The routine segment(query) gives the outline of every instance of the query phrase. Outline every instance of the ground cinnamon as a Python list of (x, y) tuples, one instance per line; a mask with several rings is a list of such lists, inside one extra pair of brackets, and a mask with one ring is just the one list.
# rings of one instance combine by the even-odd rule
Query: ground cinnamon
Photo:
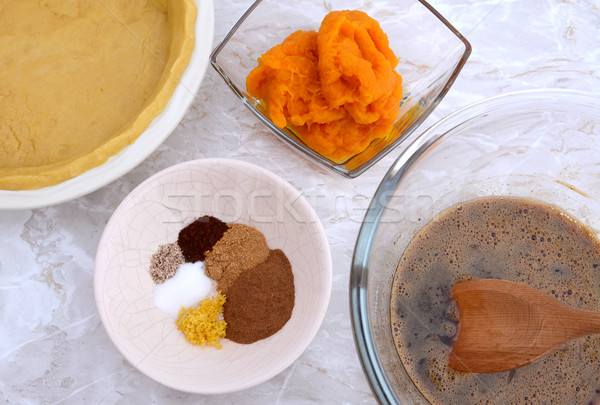
[(294, 307), (295, 295), (294, 279), (290, 262), (280, 249), (271, 250), (267, 260), (241, 273), (230, 287), (227, 296), (227, 300), (224, 306), (224, 318), (227, 324), (226, 338), (238, 343), (249, 344), (268, 337), (280, 330), (290, 318)]

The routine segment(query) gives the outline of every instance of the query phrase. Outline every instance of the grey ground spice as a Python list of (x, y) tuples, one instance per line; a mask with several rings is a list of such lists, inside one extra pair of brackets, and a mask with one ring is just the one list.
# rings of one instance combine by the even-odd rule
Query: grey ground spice
[(152, 278), (156, 284), (160, 284), (175, 275), (177, 270), (181, 264), (185, 263), (185, 259), (181, 250), (177, 243), (169, 243), (171, 244), (160, 245), (157, 250), (152, 256), (149, 270)]
[(263, 234), (255, 228), (247, 225), (234, 223), (230, 227), (221, 238), (206, 255), (205, 264), (205, 270), (207, 275), (218, 283), (218, 289), (226, 295), (229, 288), (242, 272), (251, 268), (265, 261), (269, 255), (270, 251), (265, 238)]

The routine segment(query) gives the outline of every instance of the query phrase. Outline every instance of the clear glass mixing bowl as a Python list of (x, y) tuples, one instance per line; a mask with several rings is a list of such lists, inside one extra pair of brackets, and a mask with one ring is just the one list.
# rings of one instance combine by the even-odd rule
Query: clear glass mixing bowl
[(401, 256), (416, 232), (442, 211), (456, 204), (479, 197), (494, 195), (532, 197), (557, 206), (578, 219), (596, 235), (600, 233), (600, 99), (586, 93), (564, 90), (538, 90), (512, 93), (488, 99), (460, 110), (435, 124), (409, 146), (391, 167), (374, 196), (359, 233), (351, 269), (350, 290), (351, 313), (357, 348), (366, 374), (374, 392), (381, 403), (398, 404), (428, 403), (407, 375), (394, 346), (390, 322), (390, 299), (392, 282)]
[[(259, 120), (294, 151), (345, 177), (355, 178), (371, 167), (409, 136), (431, 113), (449, 90), (471, 53), (471, 45), (443, 16), (424, 0), (379, 0), (375, 2), (359, 0), (311, 0), (302, 2), (275, 0), (256, 0), (212, 53), (210, 62), (231, 89)], [(403, 78), (404, 98), (399, 106), (399, 115), (388, 137), (376, 139), (363, 151), (352, 151), (344, 162), (336, 162), (310, 148), (289, 128), (279, 129), (269, 118), (261, 102), (246, 93), (246, 77), (257, 65), (257, 61), (261, 55), (297, 30), (318, 30), (325, 15), (332, 10), (360, 10), (377, 20), (389, 39), (391, 48), (400, 60), (396, 70)]]

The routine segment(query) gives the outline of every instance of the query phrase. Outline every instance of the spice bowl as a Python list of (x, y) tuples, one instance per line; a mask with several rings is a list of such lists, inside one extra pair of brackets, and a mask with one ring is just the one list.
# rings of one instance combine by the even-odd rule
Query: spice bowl
[[(414, 132), (435, 108), (451, 87), (470, 54), (471, 47), (468, 41), (438, 12), (425, 1), (415, 0), (364, 2), (356, 0), (348, 1), (336, 0), (325, 2), (314, 0), (303, 2), (300, 9), (294, 1), (256, 0), (211, 54), (210, 62), (227, 84), (243, 103), (266, 127), (295, 152), (345, 177), (355, 178), (372, 166)], [(281, 44), (289, 35), (299, 30), (307, 31), (318, 30), (325, 16), (332, 10), (356, 10), (364, 12), (377, 21), (389, 40), (389, 46), (399, 61), (395, 70), (402, 78), (403, 95), (391, 110), (373, 124), (365, 134), (351, 138), (350, 145), (334, 157), (335, 152), (329, 153), (303, 138), (298, 129), (280, 128), (271, 119), (264, 101), (251, 96), (245, 80), (257, 64), (262, 55), (277, 44)], [(347, 133), (345, 127), (336, 134)], [(397, 118), (389, 120), (396, 112)]]
[[(316, 213), (301, 193), (276, 175), (256, 165), (231, 159), (201, 159), (172, 166), (147, 179), (127, 196), (115, 211), (102, 234), (95, 261), (94, 286), (95, 298), (102, 323), (115, 346), (127, 360), (141, 372), (158, 382), (181, 391), (205, 394), (225, 393), (245, 389), (270, 379), (295, 361), (310, 343), (320, 327), (329, 302), (332, 278), (331, 256), (326, 236)], [(263, 234), (270, 249), (280, 249), (288, 258), (292, 268), (295, 297), (292, 315), (282, 328), (270, 336), (250, 344), (236, 343), (226, 338), (220, 340), (222, 347), (193, 345), (177, 327), (173, 316), (155, 306), (153, 299), (155, 284), (149, 270), (152, 256), (160, 246), (176, 241), (181, 229), (203, 216), (215, 217), (227, 223), (243, 224), (254, 228)]]

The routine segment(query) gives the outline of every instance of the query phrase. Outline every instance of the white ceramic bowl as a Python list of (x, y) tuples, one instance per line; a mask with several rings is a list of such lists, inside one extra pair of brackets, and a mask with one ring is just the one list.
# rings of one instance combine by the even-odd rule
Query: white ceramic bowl
[[(144, 182), (128, 195), (113, 214), (100, 240), (95, 263), (94, 286), (97, 307), (106, 331), (117, 348), (129, 362), (146, 375), (163, 384), (182, 391), (207, 394), (229, 392), (247, 388), (267, 380), (285, 369), (304, 351), (319, 329), (329, 302), (332, 278), (332, 266), (328, 242), (322, 226), (314, 210), (300, 192), (274, 174), (253, 164), (229, 159), (204, 159), (179, 164), (158, 173)], [(263, 233), (271, 249), (281, 249), (287, 256), (292, 266), (295, 286), (295, 305), (290, 319), (281, 330), (268, 338), (248, 345), (239, 344), (221, 338), (222, 348), (194, 346), (186, 341), (182, 332), (176, 330), (175, 319), (156, 307), (153, 302), (154, 283), (149, 273), (150, 258), (159, 245), (176, 241), (178, 233), (186, 224), (203, 215), (212, 215), (226, 222), (242, 223), (253, 226)]]
[(53, 205), (74, 199), (92, 192), (108, 184), (122, 176), (134, 168), (150, 155), (170, 134), (177, 126), (194, 99), (204, 77), (213, 43), (214, 31), (214, 13), (213, 0), (196, 0), (197, 16), (195, 24), (195, 46), (190, 62), (183, 75), (179, 84), (163, 112), (155, 118), (147, 130), (140, 135), (136, 141), (111, 158), (104, 164), (89, 170), (74, 178), (65, 181), (56, 185), (34, 190), (0, 190), (0, 209), (22, 209), (35, 208)]

